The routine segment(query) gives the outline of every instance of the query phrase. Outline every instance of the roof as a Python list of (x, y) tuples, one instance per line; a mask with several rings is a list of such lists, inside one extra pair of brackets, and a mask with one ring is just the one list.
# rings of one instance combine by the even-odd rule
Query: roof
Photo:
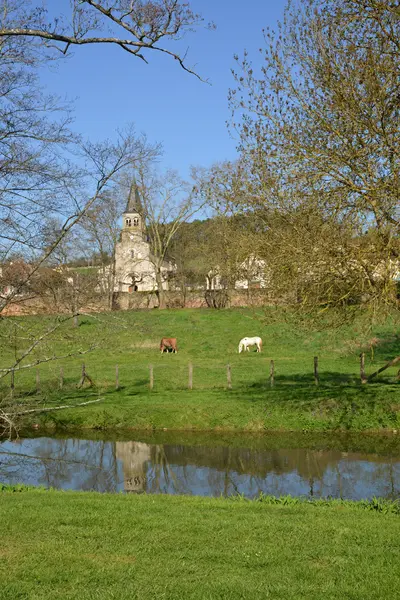
[(142, 213), (142, 204), (139, 193), (138, 187), (135, 178), (131, 185), (128, 198), (127, 204), (124, 213)]

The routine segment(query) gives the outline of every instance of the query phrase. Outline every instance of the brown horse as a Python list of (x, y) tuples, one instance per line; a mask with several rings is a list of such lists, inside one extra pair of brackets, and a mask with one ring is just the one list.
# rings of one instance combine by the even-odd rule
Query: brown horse
[(160, 350), (162, 354), (165, 350), (170, 351), (168, 350), (172, 349), (173, 353), (177, 353), (178, 349), (177, 348), (177, 339), (175, 338), (162, 338), (160, 344)]

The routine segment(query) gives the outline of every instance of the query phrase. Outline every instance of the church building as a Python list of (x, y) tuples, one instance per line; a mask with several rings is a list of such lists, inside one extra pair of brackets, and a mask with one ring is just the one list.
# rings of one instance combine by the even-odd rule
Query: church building
[[(133, 293), (137, 291), (157, 291), (156, 273), (155, 264), (145, 232), (145, 225), (143, 217), (143, 209), (137, 185), (133, 183), (130, 190), (126, 208), (123, 214), (123, 224), (119, 240), (116, 245), (115, 252), (115, 281), (114, 292), (124, 292)], [(174, 264), (164, 260), (161, 270), (164, 290), (168, 290), (168, 274), (174, 271)]]

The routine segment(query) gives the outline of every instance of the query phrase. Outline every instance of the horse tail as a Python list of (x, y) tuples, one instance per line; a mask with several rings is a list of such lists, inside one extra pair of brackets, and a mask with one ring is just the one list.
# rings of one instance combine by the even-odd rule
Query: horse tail
[(261, 353), (262, 347), (262, 340), (260, 337), (259, 346), (259, 350)]

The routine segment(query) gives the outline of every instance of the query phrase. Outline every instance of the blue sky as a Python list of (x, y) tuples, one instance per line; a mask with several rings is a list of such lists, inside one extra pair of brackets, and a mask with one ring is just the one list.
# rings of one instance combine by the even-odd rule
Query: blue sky
[[(183, 47), (189, 49), (188, 64), (196, 66), (196, 70), (212, 84), (207, 85), (181, 69), (176, 61), (158, 53), (148, 52), (148, 65), (116, 47), (92, 46), (73, 49), (73, 56), (42, 72), (41, 77), (47, 91), (74, 100), (75, 118), (74, 128), (86, 137), (95, 140), (114, 137), (116, 129), (122, 129), (127, 123), (134, 123), (137, 130), (145, 132), (150, 141), (161, 142), (164, 148), (163, 166), (177, 169), (184, 178), (188, 176), (190, 165), (209, 167), (213, 162), (235, 158), (235, 143), (225, 126), (229, 116), (227, 94), (234, 81), (230, 70), (234, 65), (233, 55), (247, 49), (257, 65), (258, 49), (263, 44), (262, 27), (274, 27), (283, 14), (284, 0), (195, 0), (190, 3), (194, 10), (201, 13), (207, 21), (213, 21), (217, 27), (215, 31), (201, 30), (190, 34), (183, 40)], [(68, 8), (68, 0), (50, 0), (52, 12), (61, 12)]]

